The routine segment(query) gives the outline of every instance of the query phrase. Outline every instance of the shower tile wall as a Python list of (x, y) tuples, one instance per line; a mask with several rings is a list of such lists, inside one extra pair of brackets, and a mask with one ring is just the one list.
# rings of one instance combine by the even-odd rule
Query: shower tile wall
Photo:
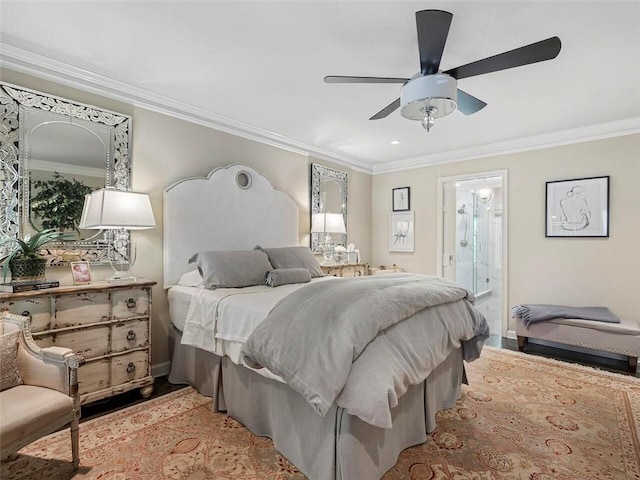
[[(466, 182), (462, 182), (456, 190), (456, 280), (477, 295), (476, 306), (485, 316), (489, 323), (492, 334), (502, 335), (502, 264), (502, 200), (500, 188), (494, 189), (495, 193), (487, 211), (487, 205), (475, 200), (472, 190), (479, 188), (477, 183), (470, 183), (465, 187)], [(475, 270), (478, 274), (474, 291), (473, 285), (474, 269), (474, 250), (476, 246), (475, 257), (476, 262)], [(476, 235), (474, 237), (473, 221), (474, 205), (477, 213)]]

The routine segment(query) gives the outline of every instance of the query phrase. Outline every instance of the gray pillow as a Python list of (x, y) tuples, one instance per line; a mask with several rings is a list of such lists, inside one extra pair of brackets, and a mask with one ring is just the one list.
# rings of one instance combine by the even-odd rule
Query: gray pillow
[(320, 277), (324, 276), (319, 264), (311, 251), (308, 247), (301, 246), (270, 248), (263, 248), (258, 245), (255, 250), (265, 252), (268, 256), (270, 262), (275, 269), (296, 268), (306, 268), (310, 273), (312, 278)]
[(276, 287), (282, 285), (301, 283), (308, 283), (311, 279), (311, 273), (305, 268), (286, 268), (284, 269), (278, 269), (270, 270), (267, 274), (265, 284), (271, 287)]
[(206, 288), (233, 288), (264, 284), (266, 273), (273, 268), (268, 259), (266, 253), (256, 250), (249, 251), (218, 251), (198, 252), (190, 258), (189, 263), (196, 263)]

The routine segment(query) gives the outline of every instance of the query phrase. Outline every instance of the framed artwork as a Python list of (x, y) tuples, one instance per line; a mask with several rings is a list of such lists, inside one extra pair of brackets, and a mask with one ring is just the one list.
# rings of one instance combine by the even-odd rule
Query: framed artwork
[(390, 213), (389, 232), (389, 251), (394, 252), (414, 252), (414, 212), (406, 212), (404, 213)]
[(609, 176), (596, 177), (554, 181), (546, 182), (546, 216), (545, 237), (609, 237)]
[(392, 188), (392, 209), (394, 212), (399, 211), (410, 211), (410, 187)]
[(79, 262), (70, 262), (71, 271), (74, 285), (88, 284), (91, 283), (91, 275), (89, 263), (81, 261)]

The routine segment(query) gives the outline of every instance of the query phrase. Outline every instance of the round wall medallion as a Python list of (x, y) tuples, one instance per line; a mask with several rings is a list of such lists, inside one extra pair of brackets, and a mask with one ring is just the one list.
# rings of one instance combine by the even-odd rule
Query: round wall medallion
[(236, 183), (239, 187), (243, 189), (249, 189), (252, 183), (252, 178), (250, 173), (246, 171), (242, 170), (244, 171), (239, 171), (236, 175)]

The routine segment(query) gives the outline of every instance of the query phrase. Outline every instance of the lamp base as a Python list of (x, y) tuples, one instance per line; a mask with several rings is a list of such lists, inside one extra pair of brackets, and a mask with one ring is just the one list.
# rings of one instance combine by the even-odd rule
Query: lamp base
[(116, 271), (111, 277), (107, 279), (107, 282), (112, 284), (131, 283), (136, 282), (137, 278), (128, 271)]

